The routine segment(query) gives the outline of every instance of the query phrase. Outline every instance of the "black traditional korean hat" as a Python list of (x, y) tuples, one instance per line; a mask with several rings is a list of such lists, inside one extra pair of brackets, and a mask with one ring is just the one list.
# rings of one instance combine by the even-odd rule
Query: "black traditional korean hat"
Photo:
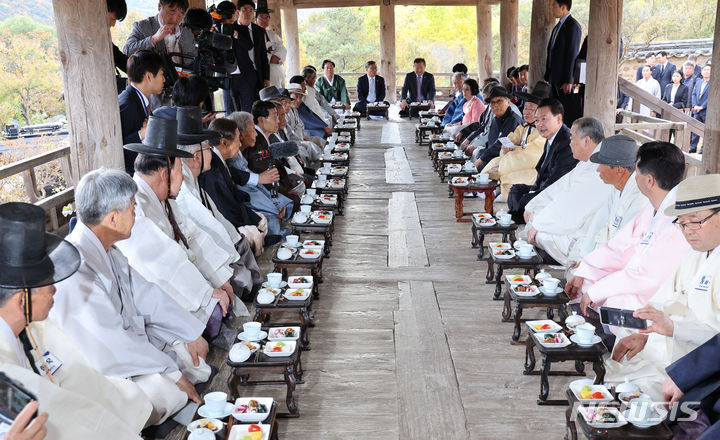
[(198, 144), (206, 140), (211, 140), (213, 144), (217, 144), (221, 137), (220, 132), (203, 129), (202, 114), (202, 109), (197, 106), (185, 106), (183, 107), (178, 107), (176, 116), (177, 124), (177, 144), (182, 145), (189, 145)]
[(257, 5), (256, 11), (256, 15), (260, 14), (265, 13), (269, 14), (275, 12), (274, 10), (268, 8), (268, 4), (267, 0), (258, 0)]
[(11, 289), (28, 289), (55, 284), (67, 278), (77, 271), (81, 261), (79, 252), (72, 244), (55, 235), (45, 232), (45, 211), (36, 205), (16, 202), (11, 202), (0, 205), (0, 287)]
[[(178, 125), (177, 120), (158, 117), (150, 115), (147, 126), (145, 139), (140, 143), (135, 143), (124, 145), (125, 149), (142, 154), (155, 156), (189, 158), (194, 157), (190, 153), (177, 149), (178, 139), (177, 129)], [(180, 113), (180, 108), (177, 112)]]
[(550, 84), (544, 81), (538, 81), (533, 88), (531, 93), (527, 93), (518, 91), (513, 93), (513, 94), (524, 101), (532, 102), (538, 104), (543, 99), (550, 97), (551, 88)]

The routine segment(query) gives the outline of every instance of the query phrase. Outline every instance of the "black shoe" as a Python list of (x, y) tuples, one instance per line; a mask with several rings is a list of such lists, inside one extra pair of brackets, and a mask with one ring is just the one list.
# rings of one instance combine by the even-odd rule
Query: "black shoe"
[(268, 247), (278, 243), (283, 239), (283, 235), (266, 235), (265, 239), (264, 240), (264, 247)]

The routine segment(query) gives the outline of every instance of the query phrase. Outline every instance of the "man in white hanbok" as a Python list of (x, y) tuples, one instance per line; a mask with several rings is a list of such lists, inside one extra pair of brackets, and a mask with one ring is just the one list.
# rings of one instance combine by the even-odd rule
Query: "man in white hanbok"
[(524, 216), (527, 223), (526, 231), (528, 242), (535, 244), (557, 262), (566, 268), (575, 263), (569, 260), (574, 248), (585, 236), (595, 213), (609, 196), (612, 187), (604, 183), (596, 171), (597, 165), (589, 161), (590, 156), (598, 151), (604, 138), (603, 124), (595, 118), (585, 117), (575, 121), (571, 128), (571, 148), (574, 156), (579, 162), (575, 168), (548, 187), (526, 205)]
[(161, 285), (172, 298), (206, 325), (219, 303), (224, 316), (233, 299), (234, 293), (228, 281), (232, 277), (231, 258), (222, 248), (218, 247), (210, 236), (182, 213), (174, 200), (180, 189), (183, 180), (180, 158), (193, 156), (176, 148), (177, 121), (150, 116), (146, 138), (143, 144), (129, 144), (124, 147), (140, 153), (135, 163), (136, 171), (133, 179), (138, 186), (135, 224), (129, 239), (119, 241), (116, 245), (128, 259), (131, 266), (149, 281)]
[(80, 266), (80, 255), (73, 245), (52, 234), (45, 233), (45, 212), (37, 206), (24, 203), (7, 203), (0, 206), (0, 371), (34, 395), (40, 405), (37, 420), (44, 423), (46, 438), (56, 440), (88, 440), (95, 439), (140, 440), (139, 433), (146, 423), (153, 407), (136, 383), (123, 379), (107, 378), (91, 367), (85, 357), (89, 347), (78, 347), (59, 329), (46, 319), (53, 304), (54, 284), (72, 275)]
[(106, 376), (129, 379), (138, 384), (153, 404), (153, 412), (147, 425), (161, 423), (184, 406), (189, 398), (200, 404), (201, 400), (192, 384), (207, 381), (211, 372), (204, 360), (208, 352), (208, 346), (202, 335), (205, 325), (169, 297), (159, 285), (147, 281), (128, 264), (127, 260), (114, 245), (117, 241), (129, 238), (135, 217), (134, 212), (136, 185), (127, 174), (116, 170), (100, 169), (86, 174), (77, 186), (75, 199), (79, 221), (67, 239), (81, 253), (82, 263), (77, 273), (58, 284), (55, 302), (50, 317), (76, 344), (85, 348), (86, 357), (91, 365)]
[[(232, 262), (233, 275), (229, 282), (238, 297), (248, 296), (263, 280), (263, 276), (256, 262), (250, 242), (220, 212), (210, 196), (200, 186), (197, 179), (200, 174), (209, 170), (211, 166), (212, 150), (208, 143), (209, 138), (220, 139), (220, 134), (214, 131), (203, 129), (202, 114), (200, 107), (180, 107), (177, 112), (178, 128), (178, 149), (191, 153), (193, 157), (182, 159), (183, 183), (176, 200), (183, 212), (214, 239), (215, 243), (230, 255)], [(235, 302), (236, 314), (245, 316), (249, 313), (241, 302)]]
[(579, 246), (575, 246), (571, 254), (570, 261), (578, 262), (597, 247), (603, 244), (613, 237), (622, 228), (632, 222), (633, 218), (646, 206), (647, 200), (639, 190), (635, 176), (638, 145), (634, 140), (624, 135), (613, 136), (618, 142), (603, 142), (601, 149), (590, 157), (590, 162), (598, 164), (597, 171), (603, 182), (613, 187), (607, 199), (596, 212), (584, 238)]
[(674, 224), (681, 229), (686, 240), (692, 249), (685, 254), (680, 264), (667, 281), (651, 299), (648, 305), (635, 311), (634, 316), (648, 320), (648, 330), (630, 334), (617, 343), (611, 359), (606, 361), (606, 383), (616, 383), (628, 378), (657, 401), (662, 398), (662, 385), (667, 376), (665, 369), (669, 364), (695, 349), (720, 331), (720, 215), (720, 175), (715, 174), (690, 177), (681, 183), (677, 188), (676, 202), (663, 211), (667, 216), (676, 217)]
[(270, 21), (270, 14), (276, 11), (267, 8), (267, 0), (259, 0), (257, 5), (256, 14), (256, 24), (265, 30), (267, 35), (266, 44), (270, 70), (270, 85), (274, 86), (278, 88), (283, 87), (285, 77), (283, 66), (287, 52), (280, 35), (269, 29)]

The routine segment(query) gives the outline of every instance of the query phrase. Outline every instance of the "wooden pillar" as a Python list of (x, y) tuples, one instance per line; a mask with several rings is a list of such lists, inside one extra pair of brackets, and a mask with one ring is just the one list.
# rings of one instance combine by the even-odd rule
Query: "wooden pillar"
[(531, 22), (529, 49), (529, 83), (531, 87), (538, 81), (543, 79), (545, 71), (547, 54), (547, 45), (556, 20), (552, 17), (551, 2), (547, 0), (533, 0)]
[(587, 60), (584, 115), (594, 117), (600, 120), (603, 124), (606, 136), (614, 135), (615, 117), (615, 112), (617, 100), (618, 64), (622, 22), (622, 12), (623, 0), (590, 0)]
[(508, 82), (504, 74), (510, 67), (518, 65), (518, 13), (519, 11), (518, 0), (502, 0), (500, 6), (500, 34), (501, 56), (500, 65), (501, 81), (505, 86)]
[(279, 35), (282, 35), (282, 24), (281, 15), (280, 2), (276, 0), (277, 1), (268, 1), (268, 8), (274, 11), (274, 12), (270, 14), (270, 23), (268, 29), (274, 32)]
[(492, 76), (493, 71), (492, 56), (492, 13), (491, 6), (484, 0), (479, 0), (476, 8), (477, 28), (477, 47), (478, 75), (481, 81), (485, 78)]
[[(710, 76), (708, 96), (708, 107), (706, 115), (705, 128), (704, 135), (702, 141), (703, 148), (702, 161), (702, 166), (704, 173), (709, 174), (720, 173), (720, 65), (714, 66)], [(718, 1), (716, 12), (716, 19), (713, 52), (713, 60), (720, 60), (720, 30), (720, 0)]]
[(386, 90), (386, 100), (391, 103), (395, 102), (397, 98), (396, 87), (396, 47), (395, 24), (395, 13), (394, 6), (390, 0), (383, 0), (379, 10), (380, 24), (380, 75), (385, 78)]
[(291, 3), (282, 10), (282, 27), (285, 46), (287, 50), (286, 63), (285, 71), (287, 80), (292, 76), (300, 74), (301, 67), (300, 62), (299, 37), (298, 25), (297, 10)]
[(190, 0), (188, 1), (189, 5), (189, 9), (195, 8), (199, 8), (206, 9), (207, 5), (207, 4), (206, 0)]
[(122, 137), (110, 33), (106, 17), (106, 0), (53, 0), (53, 4), (64, 87), (64, 97), (69, 128), (69, 139), (74, 184), (87, 172), (102, 166), (123, 169)]

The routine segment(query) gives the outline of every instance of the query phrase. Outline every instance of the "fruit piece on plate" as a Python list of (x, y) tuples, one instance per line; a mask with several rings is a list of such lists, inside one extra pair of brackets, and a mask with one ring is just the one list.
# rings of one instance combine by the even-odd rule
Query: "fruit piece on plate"
[(593, 399), (603, 399), (605, 397), (603, 393), (598, 391), (598, 392), (593, 393), (592, 396)]

